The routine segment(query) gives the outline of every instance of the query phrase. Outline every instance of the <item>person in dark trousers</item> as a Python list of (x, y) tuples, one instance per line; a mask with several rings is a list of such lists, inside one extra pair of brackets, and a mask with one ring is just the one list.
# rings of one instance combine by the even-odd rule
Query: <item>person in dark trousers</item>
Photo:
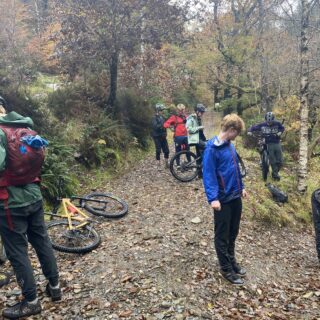
[(280, 138), (285, 129), (283, 125), (278, 121), (276, 121), (274, 116), (272, 112), (267, 112), (265, 116), (266, 121), (252, 126), (248, 130), (249, 135), (256, 131), (260, 131), (265, 139), (265, 141), (269, 155), (270, 162), (272, 169), (272, 178), (275, 180), (280, 180), (279, 170), (281, 169), (283, 162), (283, 157), (281, 145)]
[(311, 198), (312, 208), (313, 220), (315, 232), (316, 248), (319, 262), (320, 264), (320, 189), (318, 189), (314, 191)]
[[(164, 125), (165, 128), (170, 128), (174, 131), (174, 135), (175, 151), (177, 153), (181, 151), (183, 150), (181, 149), (188, 150), (189, 150), (188, 140), (186, 126), (186, 121), (187, 117), (186, 113), (186, 109), (185, 105), (181, 103), (177, 105), (176, 109), (176, 113), (171, 115), (165, 122)], [(176, 161), (178, 166), (180, 165), (180, 157), (177, 157)]]
[[(11, 184), (14, 179), (21, 179), (21, 181), (29, 179), (30, 175), (17, 177), (15, 172), (11, 172), (12, 160), (9, 166), (7, 159), (11, 159), (12, 152), (15, 142), (9, 141), (7, 137), (8, 132), (11, 132), (13, 136), (19, 129), (29, 130), (33, 125), (31, 118), (22, 116), (13, 111), (6, 114), (7, 104), (1, 96), (0, 101), (0, 218), (0, 233), (7, 256), (13, 268), (18, 283), (21, 288), (24, 299), (12, 306), (5, 308), (2, 313), (4, 318), (17, 319), (41, 313), (41, 304), (37, 297), (36, 285), (32, 266), (28, 254), (28, 243), (30, 243), (35, 250), (41, 265), (42, 271), (48, 281), (46, 291), (53, 301), (61, 300), (61, 290), (59, 284), (59, 276), (56, 261), (50, 241), (47, 232), (44, 220), (44, 216), (42, 202), (42, 197), (39, 184), (39, 177), (34, 178), (30, 181), (21, 185)], [(23, 153), (27, 152), (28, 148), (21, 144), (18, 149)]]
[(168, 168), (169, 166), (169, 148), (167, 140), (167, 133), (165, 127), (164, 129), (164, 124), (165, 120), (163, 116), (163, 111), (165, 110), (165, 106), (163, 104), (157, 103), (155, 107), (156, 114), (155, 115), (152, 120), (152, 136), (155, 144), (156, 152), (156, 159), (158, 163), (158, 168), (161, 169), (161, 163), (160, 159), (161, 151), (163, 152), (165, 161), (165, 167)]
[(222, 276), (234, 285), (242, 285), (244, 282), (242, 278), (246, 274), (246, 270), (240, 266), (237, 262), (235, 254), (235, 243), (239, 230), (242, 211), (242, 198), (247, 196), (242, 180), (239, 168), (238, 157), (234, 146), (231, 142), (244, 130), (244, 123), (242, 119), (235, 114), (231, 114), (224, 117), (221, 124), (221, 130), (219, 134), (208, 141), (204, 154), (203, 161), (203, 182), (206, 195), (209, 203), (214, 212), (214, 242)]

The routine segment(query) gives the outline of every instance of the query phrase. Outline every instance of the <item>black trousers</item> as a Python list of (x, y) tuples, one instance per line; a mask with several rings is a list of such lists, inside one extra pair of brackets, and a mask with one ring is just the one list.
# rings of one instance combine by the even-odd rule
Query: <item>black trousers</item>
[(313, 192), (311, 199), (312, 206), (313, 220), (315, 231), (316, 242), (316, 246), (317, 254), (320, 262), (320, 189), (318, 189)]
[(168, 143), (166, 137), (165, 137), (159, 136), (161, 137), (153, 137), (155, 145), (156, 151), (156, 160), (160, 160), (161, 149), (164, 154), (164, 158), (167, 159), (169, 158), (169, 150)]
[(239, 231), (242, 209), (242, 201), (240, 197), (227, 203), (221, 203), (221, 211), (214, 211), (214, 233), (215, 231), (214, 241), (215, 247), (221, 270), (227, 272), (232, 270), (232, 266), (236, 263), (235, 252), (235, 242), (238, 235)]
[(48, 236), (44, 220), (42, 201), (39, 201), (23, 208), (14, 208), (10, 209), (10, 216), (12, 223), (12, 229), (9, 225), (3, 209), (0, 209), (0, 232), (6, 252), (8, 258), (14, 270), (18, 284), (21, 286), (23, 296), (29, 301), (36, 299), (36, 285), (31, 264), (28, 255), (28, 241), (35, 250), (41, 265), (43, 273), (53, 287), (58, 284), (59, 278), (57, 266), (51, 243)]

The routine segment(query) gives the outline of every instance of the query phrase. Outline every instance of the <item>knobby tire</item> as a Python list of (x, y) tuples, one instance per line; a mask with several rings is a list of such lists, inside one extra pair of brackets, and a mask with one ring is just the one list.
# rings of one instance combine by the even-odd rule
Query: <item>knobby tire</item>
[[(128, 204), (123, 200), (109, 193), (92, 193), (85, 196), (80, 202), (81, 206), (82, 206), (89, 212), (95, 215), (100, 216), (107, 218), (120, 218), (124, 216), (128, 213)], [(99, 200), (99, 203), (93, 200)]]
[(0, 264), (2, 264), (6, 262), (7, 258), (3, 244), (1, 238), (0, 239)]
[[(86, 225), (74, 231), (67, 230), (69, 225), (67, 220), (53, 220), (47, 224), (47, 228), (51, 243), (53, 248), (59, 251), (67, 253), (86, 253), (91, 251), (98, 247), (101, 242), (101, 237), (93, 227)], [(87, 244), (86, 243), (74, 245), (74, 242), (70, 241), (76, 239), (81, 242), (84, 240), (80, 237), (87, 237), (87, 240), (90, 234), (91, 243)], [(79, 224), (78, 222), (72, 221), (72, 224), (75, 226)], [(59, 240), (68, 240), (63, 243), (59, 242)], [(52, 233), (55, 228), (56, 233)]]
[[(197, 177), (199, 170), (201, 170), (198, 166), (196, 162), (197, 157), (193, 152), (185, 150), (184, 150), (177, 153), (171, 158), (170, 163), (170, 171), (173, 176), (178, 180), (182, 182), (189, 182), (193, 180)], [(187, 156), (190, 156), (191, 161), (189, 162), (193, 163), (189, 166), (188, 165), (188, 161)], [(177, 163), (177, 159), (180, 158), (180, 168), (178, 168)], [(187, 177), (186, 175), (185, 177), (184, 173), (188, 173)]]

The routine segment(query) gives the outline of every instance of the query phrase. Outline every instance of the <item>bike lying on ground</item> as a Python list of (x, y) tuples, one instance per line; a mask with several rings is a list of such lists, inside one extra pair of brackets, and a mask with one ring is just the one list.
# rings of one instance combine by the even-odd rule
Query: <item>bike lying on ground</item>
[[(171, 158), (170, 163), (170, 171), (174, 177), (178, 180), (182, 182), (189, 182), (193, 180), (200, 174), (202, 174), (202, 156), (197, 156), (192, 151), (184, 150), (177, 153)], [(238, 158), (239, 166), (241, 177), (246, 177), (246, 169), (244, 163), (239, 154), (237, 154)]]
[[(54, 219), (47, 224), (47, 229), (53, 248), (59, 251), (70, 253), (86, 253), (98, 247), (101, 241), (101, 237), (92, 225), (97, 222), (89, 217), (85, 210), (95, 215), (110, 218), (122, 218), (128, 211), (128, 206), (126, 202), (119, 198), (108, 193), (97, 193), (95, 192), (82, 197), (74, 196), (67, 198), (58, 199), (58, 205), (55, 206), (52, 212), (44, 214), (51, 216)], [(60, 218), (59, 221), (55, 218)]]

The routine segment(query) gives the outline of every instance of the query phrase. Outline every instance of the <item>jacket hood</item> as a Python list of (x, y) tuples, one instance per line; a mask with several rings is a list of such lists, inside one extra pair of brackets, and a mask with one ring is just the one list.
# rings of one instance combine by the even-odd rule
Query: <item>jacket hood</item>
[(215, 136), (207, 142), (207, 147), (210, 148), (221, 148), (229, 145), (230, 143), (230, 141), (220, 141), (218, 138), (218, 136)]
[(31, 118), (29, 117), (24, 117), (21, 115), (13, 111), (2, 117), (0, 117), (0, 124), (16, 125), (20, 125), (32, 128), (34, 124)]

